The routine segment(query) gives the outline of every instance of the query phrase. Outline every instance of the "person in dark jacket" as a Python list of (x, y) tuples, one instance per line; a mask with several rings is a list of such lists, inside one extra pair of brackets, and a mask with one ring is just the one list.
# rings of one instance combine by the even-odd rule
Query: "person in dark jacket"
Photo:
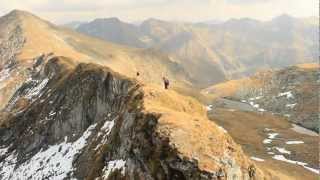
[(170, 82), (169, 81), (166, 77), (163, 77), (164, 87), (166, 89), (170, 88), (169, 87)]
[(254, 179), (256, 173), (256, 169), (254, 165), (250, 165), (248, 171), (249, 171), (249, 175), (250, 179)]

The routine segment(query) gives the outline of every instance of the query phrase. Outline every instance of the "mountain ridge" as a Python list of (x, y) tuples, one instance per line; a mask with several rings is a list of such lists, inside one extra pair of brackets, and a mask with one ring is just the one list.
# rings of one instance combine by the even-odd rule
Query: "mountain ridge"
[[(189, 23), (176, 23), (155, 19), (145, 20), (139, 25), (134, 25), (132, 32), (122, 34), (122, 38), (130, 35), (130, 39), (112, 40), (115, 43), (119, 43), (130, 44), (131, 38), (140, 41), (136, 47), (154, 48), (162, 52), (167, 53), (183, 65), (185, 69), (198, 79), (200, 85), (205, 86), (215, 83), (224, 81), (225, 79), (238, 78), (252, 74), (261, 68), (281, 68), (296, 64), (315, 62), (318, 56), (317, 48), (319, 44), (313, 40), (317, 38), (317, 26), (313, 23), (308, 23), (307, 20), (284, 15), (275, 18), (269, 21), (258, 21), (250, 18), (234, 19), (221, 23), (209, 25), (200, 25)], [(75, 30), (102, 39), (108, 40), (109, 36), (103, 36), (101, 32), (112, 33), (113, 29), (100, 29), (89, 24), (82, 24)], [(93, 29), (101, 33), (97, 34), (89, 31)], [(203, 72), (207, 73), (208, 78), (203, 75), (199, 76)], [(209, 71), (205, 67), (209, 67), (213, 70)], [(245, 46), (238, 46), (238, 44), (245, 44)], [(129, 24), (124, 22), (120, 21), (124, 24)], [(115, 32), (121, 32), (120, 30)]]
[[(40, 179), (49, 177), (59, 179), (69, 178), (90, 179), (111, 179), (116, 178), (130, 179), (147, 177), (149, 179), (210, 179), (220, 176), (231, 176), (245, 179), (249, 179), (249, 167), (256, 165), (245, 157), (240, 147), (233, 142), (232, 138), (207, 119), (204, 107), (191, 97), (184, 97), (171, 90), (167, 90), (154, 86), (138, 84), (135, 80), (127, 78), (103, 66), (95, 64), (78, 63), (66, 57), (44, 56), (36, 60), (30, 79), (18, 89), (4, 112), (0, 112), (0, 141), (1, 145), (0, 178), (5, 179), (20, 178), (24, 177)], [(255, 177), (263, 177), (262, 172), (257, 168)], [(202, 147), (204, 143), (209, 145)], [(207, 156), (213, 157), (208, 160)]]

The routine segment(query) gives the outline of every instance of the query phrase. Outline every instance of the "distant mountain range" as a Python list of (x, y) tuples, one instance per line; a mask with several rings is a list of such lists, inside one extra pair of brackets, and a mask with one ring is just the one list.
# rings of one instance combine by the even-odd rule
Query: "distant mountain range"
[(262, 68), (281, 68), (296, 64), (315, 62), (319, 54), (318, 52), (319, 42), (315, 40), (318, 39), (318, 18), (310, 18), (300, 19), (286, 15), (282, 15), (269, 21), (263, 22), (248, 18), (238, 19), (232, 19), (226, 22), (214, 23), (180, 23), (151, 19), (146, 20), (139, 25), (132, 24), (123, 22), (117, 18), (110, 18), (96, 19), (90, 22), (81, 24), (76, 28), (77, 31), (108, 41), (124, 45), (141, 48), (152, 48), (168, 54), (186, 69), (199, 85), (205, 86), (213, 83), (220, 82), (231, 77), (236, 78), (246, 75), (252, 74)]
[(74, 21), (61, 25), (72, 29), (75, 29), (79, 27), (79, 25), (84, 24), (82, 23), (86, 23), (82, 21)]

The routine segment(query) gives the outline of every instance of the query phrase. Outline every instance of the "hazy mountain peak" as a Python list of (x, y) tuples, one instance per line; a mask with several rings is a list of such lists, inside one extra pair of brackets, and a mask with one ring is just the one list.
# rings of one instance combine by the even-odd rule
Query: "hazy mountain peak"
[(8, 13), (8, 16), (20, 16), (33, 15), (31, 13), (23, 10), (15, 9), (11, 11)]
[(20, 10), (14, 9), (16, 10), (13, 10), (3, 17), (5, 17), (11, 19), (16, 19), (23, 20), (27, 18), (32, 18), (41, 19), (35, 16), (35, 15), (31, 13), (26, 11)]
[(7, 27), (19, 25), (23, 32), (28, 31), (33, 31), (40, 26), (43, 27), (54, 26), (54, 25), (47, 21), (29, 12), (21, 10), (14, 10), (1, 17), (0, 18), (0, 26), (7, 26)]
[(288, 23), (293, 22), (297, 19), (287, 14), (283, 14), (281, 15), (280, 15), (272, 19), (273, 22), (286, 23)]
[(277, 19), (277, 18), (280, 19), (291, 19), (295, 18), (290, 15), (285, 13), (283, 14), (282, 14), (274, 18)]
[(149, 18), (142, 22), (142, 25), (147, 25), (145, 24), (151, 25), (155, 25), (166, 24), (170, 24), (170, 22), (161, 20), (159, 19), (153, 18)]
[(238, 18), (233, 18), (225, 22), (225, 24), (230, 25), (248, 25), (258, 24), (261, 22), (257, 20), (256, 19), (248, 18), (242, 18), (236, 19)]
[(122, 22), (119, 18), (115, 17), (109, 17), (107, 18), (98, 18), (92, 21), (93, 22), (97, 23), (106, 22), (114, 23), (118, 23)]
[(77, 21), (73, 21), (63, 24), (62, 25), (62, 26), (67, 27), (73, 29), (79, 28), (78, 27), (82, 24), (87, 22)]

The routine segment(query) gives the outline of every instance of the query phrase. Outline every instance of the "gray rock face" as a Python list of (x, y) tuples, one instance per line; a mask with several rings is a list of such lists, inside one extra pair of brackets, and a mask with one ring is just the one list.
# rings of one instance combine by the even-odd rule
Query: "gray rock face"
[[(14, 59), (15, 59), (17, 54), (23, 46), (25, 42), (25, 40), (22, 34), (22, 32), (21, 28), (17, 22), (15, 23), (11, 23), (10, 27), (9, 25), (8, 27), (7, 23), (12, 20), (8, 19), (5, 19), (7, 17), (4, 17), (4, 20), (0, 22), (0, 34), (1, 32), (0, 39), (0, 70), (3, 69), (6, 64), (8, 64), (13, 63)], [(2, 28), (2, 27), (6, 27), (7, 28)]]
[[(67, 58), (59, 57), (47, 58), (41, 57), (36, 63), (30, 79), (21, 86), (12, 98), (9, 105), (5, 108), (6, 117), (1, 116), (0, 132), (0, 179), (73, 179), (147, 179), (216, 179), (218, 174), (214, 172), (201, 171), (198, 167), (196, 161), (181, 159), (175, 149), (169, 145), (169, 140), (159, 135), (155, 130), (160, 114), (143, 112), (143, 93), (135, 82), (110, 71), (106, 68), (91, 64), (85, 64), (73, 65)], [(226, 174), (239, 179), (249, 179), (246, 172), (242, 172), (237, 164), (229, 159), (225, 159), (229, 167)]]
[[(19, 53), (25, 42), (25, 40), (22, 34), (22, 31), (20, 26), (14, 23), (6, 29), (1, 29), (2, 25), (7, 22), (0, 22), (0, 58), (0, 102), (1, 100), (0, 106), (0, 110), (4, 107), (7, 102), (9, 97), (15, 92), (19, 85), (16, 83), (17, 86), (13, 85), (8, 85), (10, 82), (9, 78), (14, 78), (16, 74), (20, 73), (19, 70), (21, 69), (17, 68), (17, 66), (18, 62), (17, 61), (17, 54)], [(23, 75), (19, 76), (23, 78)]]

